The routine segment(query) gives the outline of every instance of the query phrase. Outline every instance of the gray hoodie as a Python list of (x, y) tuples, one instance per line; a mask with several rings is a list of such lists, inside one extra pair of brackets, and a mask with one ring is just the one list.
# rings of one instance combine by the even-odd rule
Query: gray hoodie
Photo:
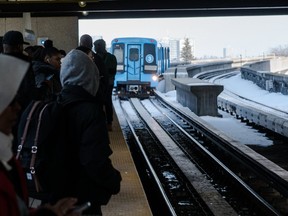
[(65, 56), (63, 60), (61, 65), (60, 78), (62, 86), (64, 87), (68, 85), (77, 85), (82, 87), (89, 93), (95, 97), (98, 90), (99, 84), (99, 80), (100, 78), (98, 69), (95, 63), (84, 52), (79, 50), (73, 49)]

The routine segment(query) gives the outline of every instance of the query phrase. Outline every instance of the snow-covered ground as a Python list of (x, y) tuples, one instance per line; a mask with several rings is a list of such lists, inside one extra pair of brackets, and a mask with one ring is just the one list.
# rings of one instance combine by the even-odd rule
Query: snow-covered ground
[[(242, 79), (240, 73), (235, 76), (226, 79), (218, 80), (217, 84), (220, 84), (224, 86), (224, 88), (237, 94), (263, 104), (283, 110), (288, 111), (288, 96), (283, 95), (280, 93), (270, 93), (262, 89), (255, 84), (251, 81), (246, 80)], [(218, 111), (223, 117), (200, 116), (201, 118), (216, 128), (217, 128), (231, 138), (241, 143), (246, 144), (266, 146), (273, 145), (272, 141), (267, 139), (264, 134), (259, 133), (258, 131), (249, 126), (243, 124), (239, 124), (240, 120), (233, 118), (226, 112)], [(164, 94), (165, 98), (173, 103), (177, 102), (176, 97), (176, 90)], [(158, 90), (161, 91), (161, 85), (162, 84), (158, 85)]]

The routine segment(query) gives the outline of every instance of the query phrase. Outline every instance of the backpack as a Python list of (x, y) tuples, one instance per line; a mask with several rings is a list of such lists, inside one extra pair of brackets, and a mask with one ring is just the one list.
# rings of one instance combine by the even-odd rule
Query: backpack
[(21, 117), (18, 128), (18, 147), (16, 157), (20, 162), (26, 175), (26, 181), (28, 185), (28, 190), (31, 197), (43, 200), (49, 193), (46, 183), (47, 177), (45, 173), (47, 171), (45, 161), (44, 155), (46, 155), (44, 151), (46, 145), (55, 145), (57, 136), (57, 143), (64, 141), (65, 137), (65, 120), (65, 114), (64, 110), (69, 104), (64, 105), (59, 103), (57, 99), (52, 99), (45, 101), (32, 101), (24, 111)]

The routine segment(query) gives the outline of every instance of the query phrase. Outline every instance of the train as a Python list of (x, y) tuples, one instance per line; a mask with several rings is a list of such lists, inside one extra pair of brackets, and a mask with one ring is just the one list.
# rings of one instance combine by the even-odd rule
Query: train
[(119, 98), (129, 98), (133, 97), (142, 98), (147, 98), (154, 95), (154, 90), (158, 83), (159, 78), (170, 66), (170, 51), (168, 46), (164, 46), (155, 39), (142, 37), (122, 37), (120, 38), (114, 38), (111, 42), (110, 52), (116, 56), (117, 62), (117, 72), (115, 76), (114, 87), (115, 91)]

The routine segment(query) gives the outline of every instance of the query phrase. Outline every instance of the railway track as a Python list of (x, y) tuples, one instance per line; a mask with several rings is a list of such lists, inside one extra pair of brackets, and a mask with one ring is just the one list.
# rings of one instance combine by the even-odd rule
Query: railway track
[(150, 100), (131, 99), (130, 101), (119, 101), (114, 105), (122, 117), (122, 125), (128, 124), (124, 129), (129, 145), (136, 145), (146, 165), (145, 171), (157, 185), (166, 206), (170, 215), (284, 215), (288, 213), (285, 203), (287, 203), (288, 191), (287, 174), (271, 172), (271, 166), (275, 166), (271, 162), (261, 163), (240, 150), (244, 146), (238, 147), (224, 139), (196, 118), (192, 118), (168, 103), (155, 98)]

